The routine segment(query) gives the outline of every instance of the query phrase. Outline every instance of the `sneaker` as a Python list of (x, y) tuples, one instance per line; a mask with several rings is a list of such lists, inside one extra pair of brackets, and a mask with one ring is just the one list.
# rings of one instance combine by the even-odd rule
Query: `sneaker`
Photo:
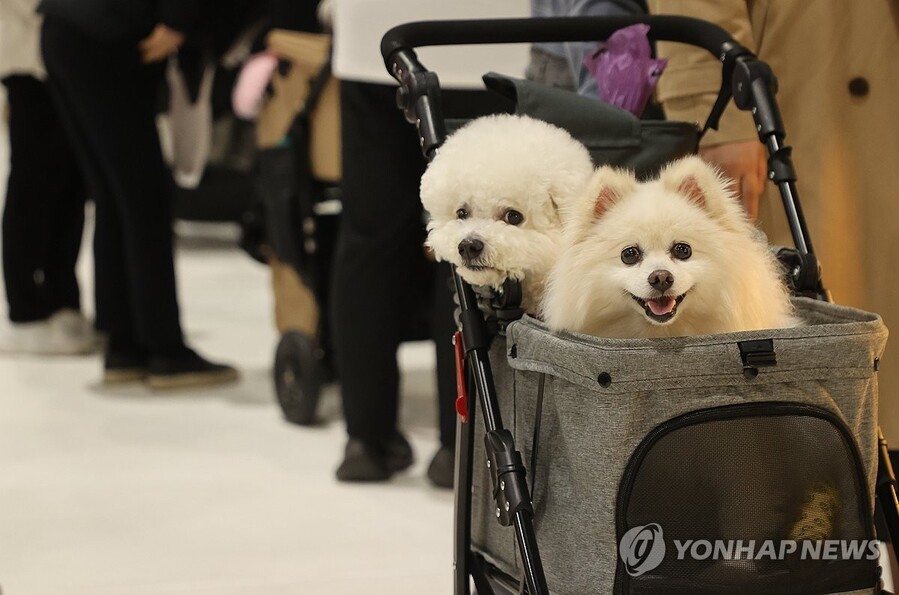
[(62, 309), (50, 316), (48, 320), (52, 332), (59, 337), (63, 337), (62, 341), (66, 340), (80, 344), (92, 352), (97, 350), (102, 343), (100, 335), (80, 311), (72, 309)]
[(165, 390), (206, 387), (235, 382), (240, 378), (237, 370), (231, 366), (209, 362), (191, 349), (186, 348), (176, 355), (164, 356), (155, 355), (149, 357), (146, 380), (151, 389)]
[(442, 446), (435, 454), (427, 470), (427, 475), (433, 485), (441, 488), (452, 489), (454, 485), (455, 465), (455, 452), (453, 448)]
[(70, 309), (64, 309), (55, 313), (45, 320), (25, 323), (10, 323), (0, 331), (0, 352), (40, 355), (77, 355), (95, 353), (101, 344), (98, 334), (80, 312)]
[(391, 478), (393, 474), (405, 470), (413, 464), (414, 458), (411, 446), (403, 435), (397, 432), (393, 438), (385, 444), (377, 444), (366, 442), (356, 438), (350, 438), (346, 446), (344, 459), (336, 472), (336, 476), (339, 481), (350, 482), (372, 482), (385, 481)]
[(145, 380), (148, 375), (148, 357), (145, 353), (133, 351), (119, 351), (107, 350), (104, 359), (103, 384), (121, 384)]

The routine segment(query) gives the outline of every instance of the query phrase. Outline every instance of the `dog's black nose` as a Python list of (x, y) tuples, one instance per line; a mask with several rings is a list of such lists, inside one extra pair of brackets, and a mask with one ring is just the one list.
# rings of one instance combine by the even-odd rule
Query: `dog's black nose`
[(672, 286), (674, 282), (674, 278), (672, 273), (666, 270), (656, 270), (651, 273), (648, 278), (648, 283), (655, 289), (661, 292), (664, 292)]
[(478, 258), (482, 253), (484, 246), (483, 242), (476, 238), (466, 238), (459, 243), (458, 248), (459, 253), (465, 261), (472, 261)]

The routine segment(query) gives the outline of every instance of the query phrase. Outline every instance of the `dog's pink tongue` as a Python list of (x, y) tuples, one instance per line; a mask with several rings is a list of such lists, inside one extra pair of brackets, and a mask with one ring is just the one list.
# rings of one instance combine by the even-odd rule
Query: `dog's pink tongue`
[(661, 316), (671, 313), (675, 306), (676, 301), (674, 297), (668, 296), (662, 296), (664, 297), (645, 300), (654, 315)]

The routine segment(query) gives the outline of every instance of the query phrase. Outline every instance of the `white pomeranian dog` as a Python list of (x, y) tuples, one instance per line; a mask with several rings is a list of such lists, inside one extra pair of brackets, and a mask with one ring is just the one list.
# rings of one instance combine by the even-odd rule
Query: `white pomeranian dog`
[(560, 210), (579, 199), (594, 169), (587, 149), (561, 128), (525, 116), (495, 115), (473, 120), (448, 137), (421, 179), (421, 200), (430, 217), (427, 243), (438, 259), (455, 264), (460, 275), (472, 285), (499, 288), (508, 277), (522, 282), (522, 309), (535, 314), (542, 301), (547, 276), (559, 253), (562, 229)]
[(641, 338), (712, 334), (795, 326), (800, 324), (794, 313), (779, 264), (718, 172), (695, 156), (672, 163), (656, 180), (638, 183), (631, 173), (605, 167), (597, 170), (567, 224), (562, 254), (550, 277), (543, 313), (549, 328), (616, 338)]

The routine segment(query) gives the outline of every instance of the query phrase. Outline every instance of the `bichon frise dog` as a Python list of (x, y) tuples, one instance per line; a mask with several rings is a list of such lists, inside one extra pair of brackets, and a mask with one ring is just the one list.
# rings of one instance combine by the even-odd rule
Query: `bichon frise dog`
[(507, 277), (522, 281), (522, 309), (534, 313), (541, 303), (547, 275), (558, 256), (562, 226), (559, 209), (579, 198), (594, 169), (586, 147), (560, 128), (525, 116), (495, 115), (472, 120), (449, 137), (421, 179), (421, 201), (430, 215), (428, 243), (438, 259), (451, 262), (465, 280), (473, 285), (500, 288)]
[(630, 173), (603, 167), (596, 171), (585, 194), (566, 227), (565, 246), (551, 275), (543, 311), (547, 323), (553, 330), (565, 330), (612, 338), (684, 336), (798, 326), (779, 265), (718, 172), (697, 157), (690, 157), (671, 164), (656, 180), (639, 184)]

